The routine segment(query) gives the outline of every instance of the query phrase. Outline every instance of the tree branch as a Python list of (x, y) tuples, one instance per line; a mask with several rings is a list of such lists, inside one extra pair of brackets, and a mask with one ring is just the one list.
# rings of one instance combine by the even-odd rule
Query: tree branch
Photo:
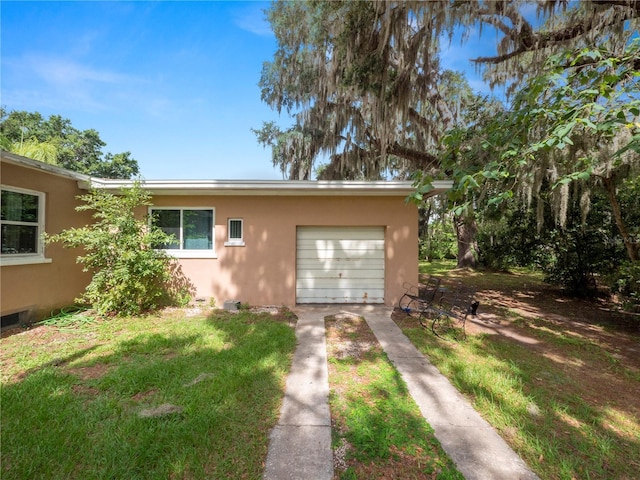
[[(553, 46), (560, 43), (580, 37), (597, 25), (599, 28), (608, 27), (614, 24), (640, 17), (640, 0), (621, 0), (617, 2), (606, 0), (593, 0), (593, 4), (604, 5), (620, 10), (621, 16), (612, 16), (601, 24), (597, 21), (605, 16), (595, 12), (590, 17), (579, 23), (551, 32), (533, 33), (530, 27), (523, 30), (524, 34), (517, 38), (518, 33), (512, 28), (510, 34), (505, 32), (504, 23), (500, 27), (497, 22), (501, 23), (495, 17), (482, 20), (500, 29), (508, 36), (512, 37), (513, 41), (520, 46), (511, 52), (501, 55), (489, 57), (480, 57), (470, 60), (476, 63), (493, 64), (498, 64), (529, 51), (533, 51)], [(506, 11), (504, 15), (513, 20), (515, 19)]]
[(387, 153), (400, 157), (411, 162), (417, 169), (425, 171), (434, 168), (440, 168), (440, 160), (436, 156), (424, 151), (418, 151), (401, 145), (396, 142), (387, 148)]

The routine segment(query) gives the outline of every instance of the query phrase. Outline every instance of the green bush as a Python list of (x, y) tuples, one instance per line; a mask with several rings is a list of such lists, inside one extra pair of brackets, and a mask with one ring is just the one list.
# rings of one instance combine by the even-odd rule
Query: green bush
[(640, 312), (640, 262), (624, 262), (617, 271), (610, 278), (609, 284), (613, 292), (620, 294), (621, 298), (626, 309), (633, 311)]
[(425, 236), (420, 239), (419, 250), (420, 259), (430, 261), (448, 259), (455, 259), (457, 250), (456, 237), (452, 226), (438, 222), (429, 225), (429, 229)]
[(536, 230), (536, 224), (535, 213), (525, 207), (512, 205), (502, 210), (494, 209), (486, 209), (481, 220), (481, 226), (476, 238), (478, 246), (480, 263), (489, 269), (501, 271), (507, 271), (513, 267), (538, 267), (542, 263), (546, 263), (544, 251), (541, 247), (541, 239)]
[(91, 189), (88, 194), (78, 197), (85, 203), (75, 209), (79, 211), (92, 210), (95, 221), (92, 225), (79, 228), (71, 228), (48, 238), (48, 242), (60, 242), (66, 247), (73, 248), (82, 247), (85, 253), (77, 258), (83, 266), (83, 270), (92, 272), (93, 276), (83, 295), (76, 301), (90, 305), (100, 314), (134, 315), (170, 304), (183, 304), (188, 302), (192, 287), (182, 274), (178, 265), (162, 250), (156, 250), (152, 246), (170, 243), (173, 238), (156, 227), (151, 226), (148, 217), (136, 219), (135, 208), (151, 205), (151, 196), (136, 182), (132, 188), (122, 189), (121, 194), (116, 195), (97, 189)]

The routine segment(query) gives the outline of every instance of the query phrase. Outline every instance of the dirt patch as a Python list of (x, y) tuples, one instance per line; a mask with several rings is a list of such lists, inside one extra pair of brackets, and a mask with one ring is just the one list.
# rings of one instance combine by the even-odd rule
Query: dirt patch
[[(521, 343), (533, 346), (543, 353), (552, 346), (543, 342), (535, 335), (536, 331), (554, 332), (583, 339), (605, 351), (609, 356), (628, 368), (640, 371), (640, 315), (622, 311), (617, 304), (607, 297), (587, 299), (567, 296), (561, 289), (526, 275), (516, 274), (491, 274), (462, 270), (454, 270), (443, 280), (444, 285), (460, 282), (475, 289), (480, 305), (477, 317), (470, 317), (467, 323), (467, 334), (483, 333), (503, 335)], [(426, 281), (429, 275), (421, 275), (421, 281)], [(402, 316), (400, 311), (396, 317)]]
[[(526, 338), (528, 332), (537, 330), (557, 333), (583, 339), (600, 348), (626, 367), (640, 371), (640, 319), (629, 314), (608, 309), (604, 301), (592, 301), (565, 297), (560, 290), (549, 287), (528, 286), (526, 290), (499, 291), (490, 289), (477, 291), (482, 305), (479, 315), (469, 322), (469, 333), (493, 333), (511, 335), (516, 334)], [(543, 353), (552, 347), (540, 341), (530, 342), (531, 347)]]
[(378, 345), (377, 339), (369, 329), (362, 326), (363, 321), (359, 316), (347, 313), (342, 313), (328, 318), (332, 326), (327, 340), (328, 350), (328, 354), (338, 359), (344, 359), (350, 357), (357, 359), (361, 358), (363, 354)]
[(83, 385), (74, 385), (72, 388), (73, 393), (78, 396), (92, 397), (96, 397), (100, 394), (100, 390), (96, 388)]
[(107, 374), (109, 370), (109, 366), (102, 364), (97, 364), (92, 366), (71, 368), (68, 369), (69, 373), (80, 378), (80, 379), (84, 381), (97, 379), (101, 378)]
[(136, 402), (145, 402), (149, 400), (155, 396), (159, 390), (155, 389), (151, 389), (151, 390), (140, 392), (132, 396), (131, 399)]

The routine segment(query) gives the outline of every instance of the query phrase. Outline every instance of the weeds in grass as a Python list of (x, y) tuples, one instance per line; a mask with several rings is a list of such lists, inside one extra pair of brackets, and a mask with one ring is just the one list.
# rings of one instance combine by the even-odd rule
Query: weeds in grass
[[(444, 478), (459, 479), (463, 478), (441, 448), (431, 429), (422, 416), (398, 373), (389, 361), (363, 319), (355, 317), (337, 320), (332, 316), (326, 320), (331, 393), (330, 402), (334, 432), (333, 440), (335, 449), (346, 453), (345, 463), (335, 469), (339, 479), (368, 478)], [(358, 338), (358, 347), (354, 349), (353, 338)]]
[(268, 442), (268, 433), (277, 420), (284, 381), (295, 345), (295, 332), (284, 322), (272, 320), (268, 314), (257, 315), (245, 312), (232, 316), (221, 314), (186, 318), (177, 312), (171, 317), (120, 318), (86, 325), (74, 335), (47, 325), (3, 339), (1, 359), (8, 368), (2, 386), (2, 479), (43, 478), (56, 479), (129, 478), (260, 478)]

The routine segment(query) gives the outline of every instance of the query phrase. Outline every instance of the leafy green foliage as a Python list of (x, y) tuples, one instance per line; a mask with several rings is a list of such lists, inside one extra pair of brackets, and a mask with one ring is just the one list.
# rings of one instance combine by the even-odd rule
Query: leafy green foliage
[[(637, 67), (637, 59), (640, 55), (640, 39), (635, 38), (620, 55), (608, 50), (604, 46), (597, 48), (568, 49), (549, 58), (544, 73), (530, 79), (525, 89), (520, 91), (515, 100), (516, 122), (537, 134), (537, 138), (533, 136), (523, 154), (534, 153), (550, 149), (564, 149), (571, 146), (576, 152), (568, 151), (564, 158), (569, 162), (574, 162), (570, 171), (557, 182), (555, 186), (578, 179), (587, 180), (594, 171), (601, 174), (605, 173), (602, 164), (613, 160), (617, 166), (624, 161), (622, 156), (628, 152), (636, 152), (633, 161), (637, 162), (637, 155), (640, 151), (640, 96), (640, 73)], [(598, 149), (610, 144), (613, 149), (607, 159), (596, 153)]]
[(102, 148), (107, 145), (101, 139), (98, 132), (92, 129), (81, 131), (73, 127), (70, 120), (57, 115), (51, 115), (47, 120), (38, 112), (15, 111), (7, 112), (4, 108), (0, 108), (0, 141), (3, 149), (31, 158), (53, 164), (78, 172), (103, 178), (132, 178), (139, 174), (138, 162), (131, 157), (131, 152), (103, 155)]
[(453, 227), (453, 214), (449, 211), (446, 199), (441, 197), (432, 197), (427, 200), (419, 211), (420, 216), (419, 221), (419, 236), (420, 240), (419, 251), (419, 259), (431, 261), (456, 258), (456, 234)]
[(607, 49), (606, 41), (597, 47), (567, 49), (550, 56), (541, 71), (530, 76), (516, 96), (511, 111), (479, 109), (475, 120), (450, 130), (444, 138), (445, 150), (443, 164), (457, 181), (450, 195), (456, 214), (473, 208), (479, 223), (478, 243), (482, 263), (494, 268), (505, 269), (515, 266), (536, 266), (544, 270), (547, 279), (581, 295), (593, 293), (596, 279), (619, 267), (626, 252), (629, 259), (637, 259), (637, 242), (640, 220), (634, 212), (640, 210), (638, 190), (633, 186), (640, 170), (639, 139), (640, 88), (637, 58), (640, 54), (640, 41), (635, 39), (621, 51)]
[(157, 227), (150, 226), (147, 218), (140, 219), (134, 214), (137, 208), (150, 205), (150, 196), (137, 182), (131, 189), (122, 189), (121, 196), (95, 189), (80, 197), (86, 204), (76, 207), (78, 211), (92, 210), (95, 223), (81, 228), (71, 228), (48, 238), (48, 242), (62, 242), (65, 247), (82, 247), (85, 253), (77, 258), (85, 270), (93, 273), (92, 280), (78, 301), (89, 304), (101, 314), (134, 315), (172, 303), (184, 303), (188, 300), (191, 288), (189, 282), (181, 276), (179, 269), (162, 250), (156, 250), (152, 246), (170, 243), (173, 239)]
[(536, 221), (534, 212), (514, 201), (503, 202), (498, 206), (490, 206), (483, 210), (480, 220), (481, 227), (477, 238), (480, 255), (480, 262), (485, 266), (498, 271), (505, 271), (517, 266), (535, 266), (540, 268), (547, 260), (540, 235), (536, 231)]
[(622, 297), (624, 305), (628, 310), (640, 312), (640, 263), (636, 262), (624, 262), (614, 274), (610, 276), (610, 284), (614, 292), (619, 293)]
[(440, 223), (435, 223), (430, 226), (428, 234), (420, 239), (419, 255), (421, 260), (431, 260), (456, 259), (456, 236), (451, 223), (446, 224)]

